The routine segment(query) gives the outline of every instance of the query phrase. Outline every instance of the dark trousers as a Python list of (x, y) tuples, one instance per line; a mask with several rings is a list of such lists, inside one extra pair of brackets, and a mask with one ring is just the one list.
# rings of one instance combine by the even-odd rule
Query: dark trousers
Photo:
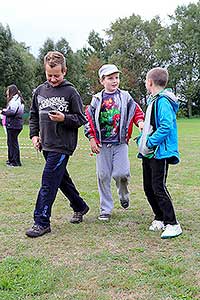
[(49, 226), (50, 222), (51, 210), (59, 187), (63, 193), (70, 201), (70, 205), (75, 212), (83, 211), (86, 207), (86, 204), (79, 194), (66, 169), (67, 163), (69, 159), (68, 155), (55, 152), (51, 152), (43, 151), (43, 153), (46, 163), (43, 171), (41, 187), (39, 191), (35, 208), (34, 213), (34, 219), (35, 223), (44, 226)]
[(8, 160), (11, 164), (15, 166), (19, 166), (21, 165), (20, 158), (20, 152), (18, 140), (18, 136), (20, 133), (22, 129), (8, 129), (7, 127), (7, 137), (8, 155)]
[(149, 203), (155, 215), (155, 220), (164, 221), (164, 224), (170, 224), (172, 225), (177, 224), (176, 218), (173, 206), (171, 197), (167, 189), (166, 185), (166, 181), (168, 169), (168, 164), (165, 158), (160, 160), (152, 158), (153, 159), (143, 158), (143, 180), (144, 190)]

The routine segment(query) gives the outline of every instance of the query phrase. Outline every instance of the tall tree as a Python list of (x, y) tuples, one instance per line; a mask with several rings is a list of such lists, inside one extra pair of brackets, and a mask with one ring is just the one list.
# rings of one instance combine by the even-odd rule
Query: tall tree
[(36, 77), (36, 85), (38, 85), (46, 80), (46, 78), (44, 70), (44, 65), (43, 60), (44, 62), (44, 57), (47, 53), (47, 52), (55, 50), (54, 41), (52, 39), (48, 38), (47, 39), (39, 50), (39, 54), (37, 60)]
[(122, 81), (121, 85), (132, 93), (132, 95), (138, 99), (142, 98), (146, 93), (144, 82), (147, 71), (153, 66), (157, 64), (155, 53), (154, 44), (157, 37), (161, 31), (162, 27), (158, 16), (150, 21), (143, 21), (141, 17), (133, 14), (131, 17), (127, 18), (119, 19), (111, 25), (111, 29), (107, 30), (108, 40), (108, 45), (109, 61), (117, 64), (125, 73), (124, 79), (122, 73)]
[(74, 66), (74, 55), (72, 50), (69, 44), (66, 40), (67, 39), (61, 38), (55, 45), (55, 50), (59, 51), (65, 56), (67, 65), (67, 78), (68, 80), (73, 82), (73, 81), (75, 74), (73, 74), (77, 71), (75, 67)]
[(169, 45), (171, 52), (171, 65), (170, 67), (178, 83), (176, 84), (178, 92), (186, 99), (188, 112), (188, 116), (191, 117), (192, 115), (192, 104), (196, 95), (196, 93), (199, 89), (200, 81), (200, 18), (200, 1), (196, 4), (192, 3), (187, 6), (181, 6), (177, 8), (175, 12), (175, 16), (171, 16), (172, 24), (170, 30), (171, 45)]
[(58, 51), (62, 53), (66, 59), (68, 71), (67, 72), (67, 78), (69, 81), (73, 81), (74, 75), (74, 74), (77, 70), (74, 66), (74, 57), (73, 52), (66, 39), (62, 38), (56, 42), (54, 43), (53, 39), (48, 38), (44, 43), (43, 45), (39, 50), (38, 62), (37, 69), (37, 83), (40, 84), (40, 83), (45, 81), (46, 79), (43, 62), (44, 60), (44, 56), (50, 51)]
[(12, 35), (9, 26), (4, 27), (0, 22), (0, 96), (0, 104), (1, 106), (5, 105), (5, 88), (7, 84), (4, 71), (5, 70), (7, 66), (6, 49), (8, 49), (11, 47), (12, 43)]
[[(28, 109), (29, 107), (31, 92), (33, 88), (35, 79), (35, 72), (36, 62), (34, 57), (29, 52), (29, 48), (26, 47), (25, 44), (16, 42), (12, 37), (12, 35), (9, 26), (3, 27), (0, 23), (0, 85), (0, 91), (1, 95), (5, 95), (5, 90), (8, 85), (12, 84), (16, 84), (23, 94), (26, 101), (26, 108)], [(5, 97), (1, 96), (0, 101), (1, 101), (0, 105), (5, 106), (6, 101)]]
[(89, 55), (94, 55), (100, 59), (101, 60), (105, 62), (107, 62), (108, 58), (107, 48), (106, 41), (102, 38), (100, 37), (99, 33), (98, 33), (93, 30), (89, 33), (88, 42), (89, 46), (87, 50)]

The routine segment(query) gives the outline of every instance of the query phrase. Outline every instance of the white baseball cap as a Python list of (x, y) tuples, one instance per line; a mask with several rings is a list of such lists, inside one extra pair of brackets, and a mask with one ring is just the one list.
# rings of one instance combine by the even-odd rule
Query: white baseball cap
[(113, 64), (106, 64), (104, 65), (100, 68), (98, 72), (99, 76), (99, 78), (103, 78), (101, 77), (104, 76), (110, 75), (114, 73), (121, 73), (121, 71)]

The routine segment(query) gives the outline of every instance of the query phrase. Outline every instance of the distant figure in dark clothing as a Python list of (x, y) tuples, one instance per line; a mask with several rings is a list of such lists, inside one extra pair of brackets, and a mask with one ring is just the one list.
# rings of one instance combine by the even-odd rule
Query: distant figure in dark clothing
[(11, 167), (16, 167), (21, 166), (20, 156), (20, 152), (18, 140), (18, 137), (23, 127), (23, 118), (22, 118), (24, 111), (24, 101), (20, 91), (18, 89), (16, 85), (12, 84), (13, 85), (8, 86), (6, 90), (7, 102), (7, 107), (3, 109), (0, 113), (4, 116), (6, 116), (6, 123), (7, 137), (8, 155), (8, 159), (6, 162), (7, 165)]

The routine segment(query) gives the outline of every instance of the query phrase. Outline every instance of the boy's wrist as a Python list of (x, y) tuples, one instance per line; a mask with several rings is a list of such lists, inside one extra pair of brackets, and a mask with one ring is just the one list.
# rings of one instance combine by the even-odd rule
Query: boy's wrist
[(144, 121), (143, 120), (139, 120), (137, 124), (140, 131), (143, 129), (144, 125)]

